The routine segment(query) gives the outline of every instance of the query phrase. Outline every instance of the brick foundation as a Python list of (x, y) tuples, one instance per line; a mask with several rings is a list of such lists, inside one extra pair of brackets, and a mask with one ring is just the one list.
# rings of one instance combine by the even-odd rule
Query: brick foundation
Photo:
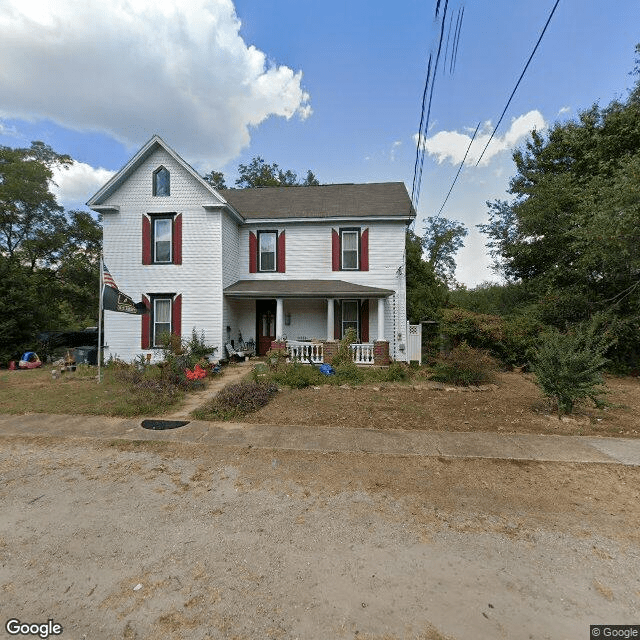
[(325, 363), (331, 364), (334, 358), (337, 354), (339, 346), (339, 342), (334, 340), (335, 341), (323, 341), (323, 359)]
[(286, 342), (284, 341), (275, 340), (271, 342), (271, 350), (280, 350), (285, 351), (286, 349)]
[(374, 365), (379, 366), (389, 366), (390, 362), (389, 347), (389, 343), (386, 341), (376, 341), (374, 344)]

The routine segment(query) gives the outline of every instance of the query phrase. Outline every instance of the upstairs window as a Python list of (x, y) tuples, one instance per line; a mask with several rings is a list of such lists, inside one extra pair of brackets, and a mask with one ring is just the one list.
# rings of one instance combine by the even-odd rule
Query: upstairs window
[(343, 229), (341, 231), (341, 265), (343, 270), (359, 270), (359, 230)]
[(258, 233), (258, 257), (259, 271), (264, 272), (276, 272), (277, 231), (262, 231)]
[(154, 217), (153, 222), (153, 263), (172, 263), (172, 231), (173, 221), (172, 217)]
[(170, 196), (170, 173), (165, 167), (161, 166), (153, 172), (153, 196)]
[(173, 264), (178, 265), (182, 264), (182, 213), (169, 213), (155, 214), (142, 214), (142, 264), (146, 265), (159, 264)]
[(332, 271), (338, 271), (344, 270), (351, 271), (369, 271), (369, 228), (352, 227), (350, 228), (332, 229), (331, 243), (332, 249)]

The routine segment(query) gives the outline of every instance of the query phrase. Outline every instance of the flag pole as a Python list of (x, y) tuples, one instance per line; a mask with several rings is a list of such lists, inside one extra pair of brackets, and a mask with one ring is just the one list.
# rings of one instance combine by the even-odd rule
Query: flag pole
[(102, 336), (103, 299), (103, 289), (104, 285), (103, 268), (103, 257), (101, 252), (100, 259), (100, 267), (99, 304), (99, 314), (98, 337), (98, 352), (97, 356), (98, 372), (97, 380), (99, 385), (101, 382), (101, 367), (103, 343)]

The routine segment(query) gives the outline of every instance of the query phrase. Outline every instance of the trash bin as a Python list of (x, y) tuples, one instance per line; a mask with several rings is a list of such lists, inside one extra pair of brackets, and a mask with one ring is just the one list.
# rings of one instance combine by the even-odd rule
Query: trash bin
[(74, 357), (76, 364), (80, 364), (97, 365), (97, 347), (92, 346), (82, 346), (74, 348)]

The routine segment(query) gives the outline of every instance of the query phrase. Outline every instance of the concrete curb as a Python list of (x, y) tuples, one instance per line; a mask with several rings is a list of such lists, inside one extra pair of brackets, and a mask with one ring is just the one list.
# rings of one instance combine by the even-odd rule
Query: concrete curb
[(0, 414), (0, 437), (25, 436), (101, 439), (156, 440), (224, 447), (241, 447), (334, 453), (362, 453), (385, 455), (542, 461), (555, 462), (615, 464), (640, 467), (640, 439), (616, 438), (606, 437), (431, 431), (362, 429), (342, 427), (316, 427), (194, 421), (180, 428), (162, 431), (147, 430), (141, 427), (141, 418), (127, 419), (98, 416), (77, 416), (38, 414), (16, 415)]

